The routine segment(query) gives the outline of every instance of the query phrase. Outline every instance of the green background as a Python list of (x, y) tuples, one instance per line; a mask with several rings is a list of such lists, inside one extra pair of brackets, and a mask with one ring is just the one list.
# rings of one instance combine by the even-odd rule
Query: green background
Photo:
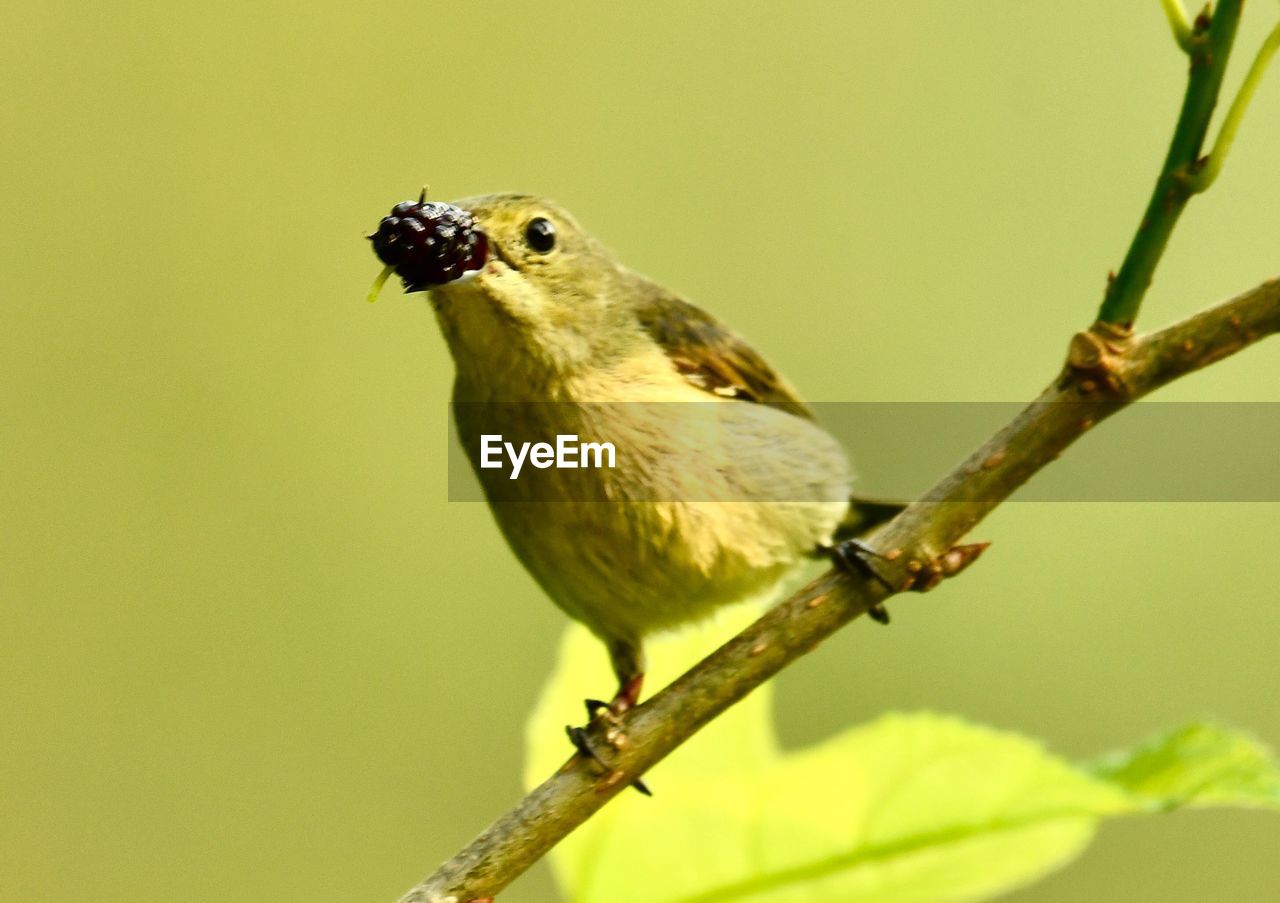
[[(1017, 400), (1032, 396), (1056, 369), (1072, 331), (1087, 324), (1141, 212), (1179, 104), (1185, 64), (1152, 2), (806, 3), (167, 4), (8, 3), (0, 15), (0, 277), (4, 307), (0, 354), (0, 901), (390, 901), (503, 810), (519, 793), (522, 723), (550, 666), (562, 619), (510, 556), (482, 504), (447, 503), (444, 467), (450, 363), (422, 296), (361, 300), (378, 268), (361, 235), (425, 180), (437, 198), (512, 189), (555, 196), (632, 265), (709, 307), (750, 338), (814, 400)], [(780, 680), (780, 722), (786, 741), (801, 744), (887, 709), (931, 708), (1030, 733), (1071, 756), (1086, 756), (1200, 714), (1218, 715), (1280, 744), (1277, 504), (1020, 504), (1005, 505), (978, 532), (996, 543), (980, 565), (938, 594), (897, 603), (892, 630), (858, 622)], [(1258, 813), (1224, 811), (1110, 825), (1082, 862), (1013, 898), (1022, 901), (1265, 901), (1280, 895), (1280, 821)], [(1276, 274), (1280, 215), (1280, 74), (1265, 82), (1222, 178), (1184, 217), (1142, 319), (1153, 327)], [(1280, 400), (1280, 345), (1264, 345), (1162, 393), (1167, 399)], [(1228, 91), (1280, 9), (1258, 2), (1247, 9)], [(501, 898), (512, 903), (555, 899), (542, 868)]]

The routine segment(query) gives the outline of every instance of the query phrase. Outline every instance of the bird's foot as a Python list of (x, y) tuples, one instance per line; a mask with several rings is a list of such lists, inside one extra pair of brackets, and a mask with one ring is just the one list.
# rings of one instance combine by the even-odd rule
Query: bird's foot
[[(876, 563), (877, 559), (886, 561), (886, 556), (878, 552), (859, 539), (846, 539), (824, 550), (837, 566), (854, 576), (877, 581), (892, 593), (896, 591), (896, 587), (882, 572)], [(890, 619), (887, 609), (881, 603), (877, 602), (867, 610), (867, 615), (880, 624), (888, 624)]]
[[(588, 727), (566, 726), (566, 734), (580, 756), (591, 760), (603, 768), (607, 776), (612, 776), (618, 774), (615, 770), (596, 749), (592, 740)], [(641, 779), (636, 778), (631, 781), (631, 786), (647, 797), (653, 794)], [(611, 727), (606, 730), (606, 738), (613, 746), (622, 735), (616, 727)]]
[[(614, 749), (620, 749), (626, 744), (626, 737), (622, 729), (622, 716), (637, 704), (643, 684), (643, 673), (623, 679), (613, 699), (608, 702), (598, 699), (585, 699), (589, 723), (584, 727), (566, 726), (566, 732), (571, 742), (580, 755), (597, 763), (609, 773), (613, 773), (613, 769), (592, 744), (590, 728), (599, 727), (607, 744)], [(636, 778), (631, 785), (647, 796), (653, 795), (642, 781)]]

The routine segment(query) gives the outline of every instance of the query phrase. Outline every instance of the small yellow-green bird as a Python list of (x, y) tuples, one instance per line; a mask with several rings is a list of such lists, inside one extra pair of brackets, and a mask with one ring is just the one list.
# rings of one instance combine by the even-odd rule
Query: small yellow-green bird
[[(374, 292), (393, 269), (411, 292), (426, 290), (457, 368), (453, 394), (456, 425), (503, 534), (519, 559), (557, 605), (592, 630), (606, 644), (619, 685), (607, 709), (618, 715), (638, 702), (644, 671), (644, 636), (703, 617), (715, 608), (765, 590), (804, 559), (828, 553), (849, 564), (851, 547), (842, 543), (897, 513), (898, 505), (850, 500), (851, 472), (845, 453), (788, 384), (752, 347), (704, 311), (622, 264), (563, 209), (546, 199), (518, 194), (498, 194), (443, 204), (419, 200), (398, 204), (371, 237), (375, 251), (386, 265)], [(513, 478), (507, 469), (479, 465), (474, 452), (489, 438), (514, 435), (554, 442), (558, 436), (588, 437), (616, 448), (615, 467), (538, 470), (536, 482)]]

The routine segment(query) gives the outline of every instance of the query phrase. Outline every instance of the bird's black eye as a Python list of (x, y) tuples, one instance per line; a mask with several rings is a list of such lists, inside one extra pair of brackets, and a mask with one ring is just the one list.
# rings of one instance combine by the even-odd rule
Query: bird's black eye
[(546, 218), (539, 217), (530, 221), (526, 227), (525, 236), (527, 244), (534, 250), (541, 253), (547, 253), (554, 248), (556, 241), (556, 231), (554, 225)]

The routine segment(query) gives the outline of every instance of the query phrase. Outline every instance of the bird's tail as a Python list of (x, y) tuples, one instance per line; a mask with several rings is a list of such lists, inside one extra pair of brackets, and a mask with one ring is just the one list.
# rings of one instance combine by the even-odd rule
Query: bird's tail
[(838, 542), (867, 535), (873, 529), (889, 521), (907, 507), (906, 503), (866, 499), (854, 496), (850, 498), (849, 509), (845, 517), (837, 527), (834, 536), (834, 541)]

